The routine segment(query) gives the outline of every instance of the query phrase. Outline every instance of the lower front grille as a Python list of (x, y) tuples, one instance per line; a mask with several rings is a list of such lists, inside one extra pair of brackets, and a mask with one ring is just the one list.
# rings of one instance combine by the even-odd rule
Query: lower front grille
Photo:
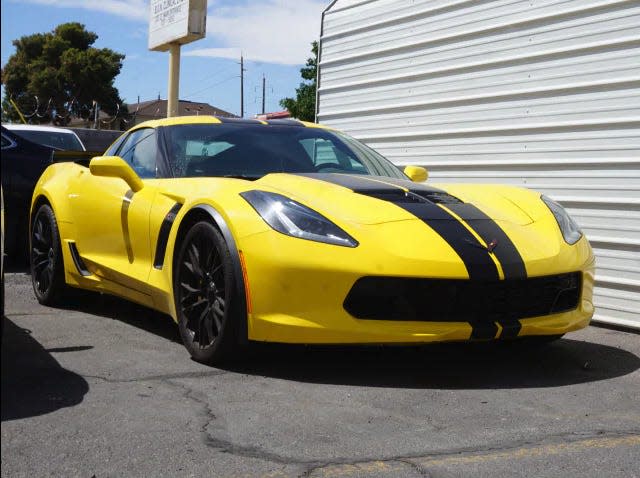
[(556, 275), (514, 280), (486, 281), (380, 277), (365, 277), (357, 280), (344, 302), (344, 309), (357, 319), (411, 321), (466, 322), (492, 322), (548, 315), (577, 309), (582, 285), (581, 272)]

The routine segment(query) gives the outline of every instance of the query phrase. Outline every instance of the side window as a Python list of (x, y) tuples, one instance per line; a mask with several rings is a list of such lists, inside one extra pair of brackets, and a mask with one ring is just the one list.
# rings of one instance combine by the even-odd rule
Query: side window
[(117, 151), (123, 143), (124, 141), (128, 136), (124, 134), (118, 138), (105, 152), (104, 155), (107, 156), (112, 156), (117, 154)]
[(150, 128), (146, 128), (132, 132), (122, 145), (119, 151), (119, 156), (129, 163), (131, 166), (141, 178), (156, 178), (156, 166), (157, 146), (155, 130)]

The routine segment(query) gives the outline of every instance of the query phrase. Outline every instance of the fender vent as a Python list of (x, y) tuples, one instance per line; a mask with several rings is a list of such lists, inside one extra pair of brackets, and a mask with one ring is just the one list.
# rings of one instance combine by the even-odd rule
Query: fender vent
[(171, 229), (177, 215), (183, 204), (176, 203), (169, 211), (166, 215), (161, 225), (156, 246), (154, 261), (154, 268), (160, 270), (162, 269), (164, 262), (164, 258), (166, 251), (168, 239)]
[(88, 270), (77, 249), (75, 242), (69, 242), (69, 247), (71, 255), (77, 270), (83, 276), (89, 276), (93, 274)]

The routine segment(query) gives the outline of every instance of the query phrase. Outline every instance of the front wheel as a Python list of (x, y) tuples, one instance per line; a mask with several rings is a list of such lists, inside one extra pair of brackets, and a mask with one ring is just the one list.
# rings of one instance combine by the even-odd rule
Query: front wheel
[(236, 330), (240, 317), (233, 304), (236, 288), (231, 255), (227, 245), (219, 231), (209, 222), (203, 221), (195, 224), (187, 233), (180, 247), (175, 265), (174, 282), (174, 296), (179, 328), (184, 345), (195, 360), (210, 364), (230, 360), (237, 351)]
[(42, 305), (55, 305), (61, 302), (67, 290), (64, 277), (64, 267), (58, 225), (53, 211), (50, 206), (45, 204), (39, 207), (33, 219), (31, 231), (30, 252), (30, 266), (32, 283), (36, 298)]

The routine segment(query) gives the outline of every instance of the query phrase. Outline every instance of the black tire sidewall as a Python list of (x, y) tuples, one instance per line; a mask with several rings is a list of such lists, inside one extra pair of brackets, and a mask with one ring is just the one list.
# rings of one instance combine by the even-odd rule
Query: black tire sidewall
[[(48, 204), (41, 205), (33, 217), (31, 224), (31, 233), (29, 237), (29, 255), (32, 284), (36, 298), (41, 304), (48, 305), (54, 305), (60, 303), (65, 290), (64, 267), (64, 261), (62, 253), (60, 236), (58, 227), (54, 212)], [(34, 266), (32, 254), (33, 232), (36, 221), (39, 217), (44, 215), (47, 219), (51, 229), (53, 245), (53, 263), (51, 284), (44, 294), (39, 291), (36, 282), (33, 269)]]
[[(184, 344), (194, 360), (209, 364), (219, 363), (230, 360), (235, 356), (236, 348), (236, 332), (238, 320), (236, 309), (236, 278), (234, 278), (232, 257), (226, 242), (217, 228), (207, 221), (201, 221), (192, 226), (180, 244), (179, 252), (174, 267), (174, 300), (180, 334)], [(204, 348), (200, 348), (194, 345), (190, 338), (191, 333), (187, 326), (187, 318), (182, 314), (179, 306), (180, 298), (179, 286), (181, 266), (188, 247), (194, 237), (202, 233), (209, 235), (212, 239), (223, 264), (225, 288), (225, 312), (221, 330), (212, 344)]]

